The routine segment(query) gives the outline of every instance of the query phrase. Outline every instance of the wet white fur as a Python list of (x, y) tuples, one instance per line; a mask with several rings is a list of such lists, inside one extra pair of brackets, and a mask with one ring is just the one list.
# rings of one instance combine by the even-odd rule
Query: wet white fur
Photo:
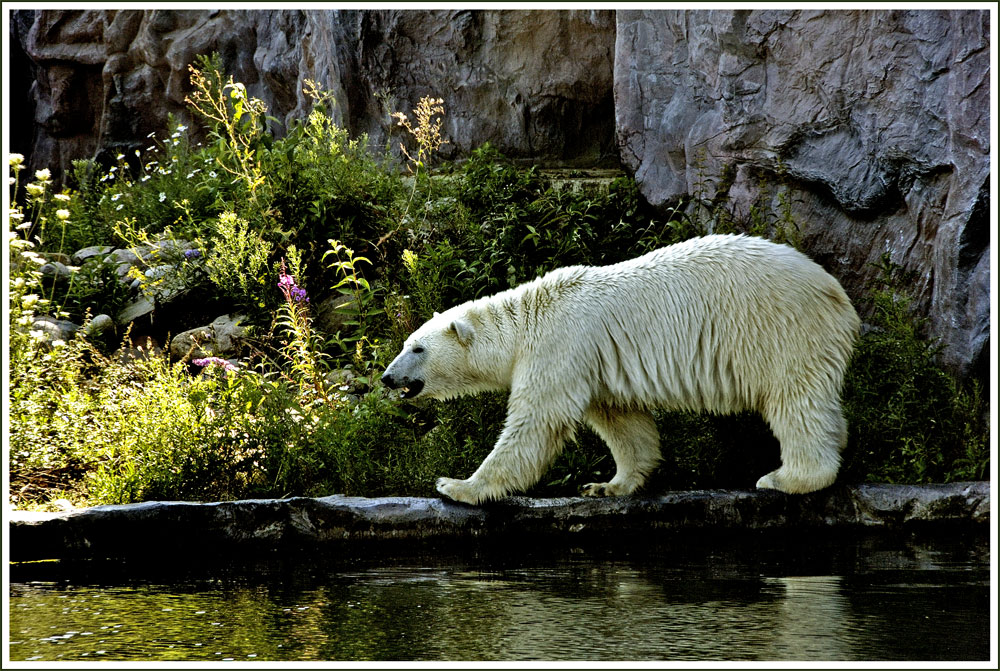
[(442, 399), (481, 391), (510, 389), (507, 420), (494, 450), (468, 480), (439, 479), (437, 490), (453, 499), (473, 504), (521, 491), (535, 484), (582, 420), (609, 444), (618, 471), (610, 482), (587, 485), (583, 492), (592, 495), (625, 495), (639, 488), (660, 459), (659, 438), (649, 409), (658, 407), (726, 413), (744, 410), (759, 411), (781, 444), (782, 467), (758, 479), (757, 486), (799, 494), (824, 488), (835, 481), (847, 432), (839, 396), (860, 320), (837, 280), (793, 248), (752, 237), (715, 235), (685, 241), (618, 264), (601, 267), (564, 267), (517, 288), (457, 306), (432, 318), (411, 335), (386, 373), (425, 380), (424, 396)]

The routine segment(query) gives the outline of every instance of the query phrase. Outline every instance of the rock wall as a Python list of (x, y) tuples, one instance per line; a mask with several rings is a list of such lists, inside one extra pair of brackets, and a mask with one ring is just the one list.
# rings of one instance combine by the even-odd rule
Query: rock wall
[(34, 77), (22, 94), (34, 103), (33, 116), (21, 110), (13, 124), (34, 137), (23, 153), (30, 157), (29, 168), (47, 167), (63, 173), (74, 159), (147, 146), (146, 134), (165, 128), (168, 113), (191, 122), (183, 97), (190, 91), (187, 66), (200, 54), (219, 52), (228, 71), (268, 105), (269, 113), (283, 122), (306, 115), (311, 103), (301, 90), (304, 78), (315, 79), (333, 93), (337, 103), (334, 117), (354, 134), (368, 133), (376, 145), (384, 144), (392, 131), (391, 111), (410, 112), (423, 95), (446, 99), (445, 157), (460, 156), (489, 141), (511, 156), (592, 163), (616, 155), (613, 124), (612, 65), (615, 25), (612, 11), (529, 12), (525, 11), (407, 11), (161, 10), (27, 10), (14, 12), (11, 40), (30, 61)]
[(306, 77), (322, 82), (337, 98), (336, 118), (354, 134), (365, 132), (378, 147), (391, 138), (390, 111), (410, 111), (423, 95), (441, 96), (447, 109), (445, 156), (460, 157), (488, 140), (513, 157), (587, 165), (618, 158), (635, 175), (647, 200), (662, 207), (693, 194), (724, 201), (738, 214), (780, 196), (788, 201), (806, 250), (842, 280), (851, 296), (860, 296), (883, 252), (915, 274), (918, 313), (928, 316), (927, 336), (943, 339), (942, 361), (958, 376), (989, 376), (989, 13), (984, 11), (665, 11), (159, 10), (21, 10), (11, 13), (12, 99), (31, 103), (11, 106), (11, 149), (26, 154), (30, 167), (66, 171), (72, 159), (146, 147), (146, 134), (164, 129), (168, 112), (191, 123), (183, 101), (188, 88), (187, 66), (197, 54), (219, 51), (228, 70), (281, 121), (302, 116), (309, 106), (301, 85)]
[(843, 282), (854, 297), (878, 271), (871, 266), (887, 251), (892, 261), (914, 272), (919, 313), (929, 316), (928, 335), (944, 340), (943, 362), (957, 374), (987, 375), (989, 331), (989, 14), (983, 11), (618, 11), (615, 63), (616, 126), (623, 164), (636, 175), (645, 196), (653, 204), (666, 204), (696, 192), (708, 200), (725, 200), (744, 217), (753, 203), (773, 196), (772, 185), (782, 182), (806, 250)]

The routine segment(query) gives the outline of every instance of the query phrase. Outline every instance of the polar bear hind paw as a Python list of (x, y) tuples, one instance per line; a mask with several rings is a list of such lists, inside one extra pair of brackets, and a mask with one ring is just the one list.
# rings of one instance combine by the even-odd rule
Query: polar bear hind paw
[(789, 494), (807, 494), (830, 486), (836, 478), (836, 470), (826, 473), (815, 474), (806, 478), (801, 477), (795, 478), (791, 477), (780, 468), (761, 477), (756, 484), (757, 489), (770, 489), (780, 491)]

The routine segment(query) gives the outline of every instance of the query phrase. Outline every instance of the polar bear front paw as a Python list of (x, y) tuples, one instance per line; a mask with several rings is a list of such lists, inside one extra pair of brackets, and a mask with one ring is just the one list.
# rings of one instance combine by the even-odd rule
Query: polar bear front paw
[(581, 488), (581, 495), (588, 497), (604, 497), (628, 495), (632, 491), (626, 491), (624, 486), (610, 482), (604, 483), (588, 483)]
[(439, 493), (455, 501), (473, 505), (478, 504), (482, 498), (477, 488), (469, 481), (442, 477), (437, 480), (436, 488)]

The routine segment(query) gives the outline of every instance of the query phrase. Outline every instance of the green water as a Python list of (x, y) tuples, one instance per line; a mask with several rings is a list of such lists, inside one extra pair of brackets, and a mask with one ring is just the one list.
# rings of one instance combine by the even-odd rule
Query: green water
[(409, 556), (309, 557), (238, 563), (190, 560), (151, 565), (140, 562), (15, 564), (11, 566), (9, 655), (12, 660), (188, 660), (192, 661), (355, 660), (989, 660), (989, 546), (986, 538), (940, 540), (803, 537), (782, 540), (750, 535), (737, 541), (679, 539), (649, 547), (635, 542), (610, 548), (553, 548), (528, 552), (515, 541), (462, 552), (426, 549)]

